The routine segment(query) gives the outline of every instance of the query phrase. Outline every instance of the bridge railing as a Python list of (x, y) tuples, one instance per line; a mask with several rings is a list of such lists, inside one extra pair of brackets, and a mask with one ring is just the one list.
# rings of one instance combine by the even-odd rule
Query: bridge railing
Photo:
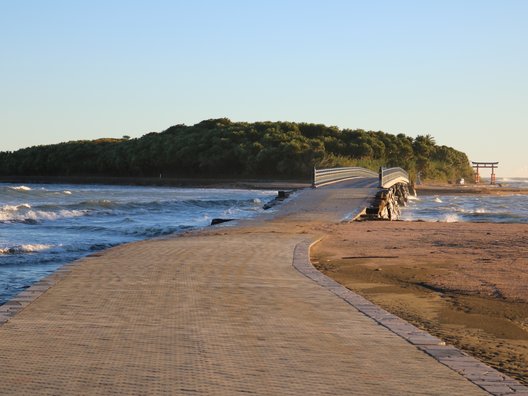
[(378, 177), (378, 173), (371, 170), (359, 167), (343, 167), (339, 168), (335, 168), (319, 169), (314, 168), (313, 180), (312, 187), (320, 187), (326, 185), (343, 181), (361, 177)]
[(408, 173), (404, 169), (397, 167), (393, 168), (382, 168), (382, 172), (380, 180), (380, 187), (388, 188), (397, 183), (408, 183), (410, 182)]

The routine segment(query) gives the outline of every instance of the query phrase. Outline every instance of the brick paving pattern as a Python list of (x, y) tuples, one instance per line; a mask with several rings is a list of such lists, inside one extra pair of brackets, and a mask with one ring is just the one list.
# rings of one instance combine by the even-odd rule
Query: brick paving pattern
[[(308, 221), (306, 213), (291, 211), (288, 218), (266, 222), (260, 227), (221, 228), (205, 233), (163, 240), (146, 241), (118, 247), (82, 260), (37, 285), (21, 297), (26, 306), (14, 315), (9, 307), (0, 312), (0, 319), (6, 321), (0, 328), (0, 394), (50, 395), (81, 394), (111, 395), (116, 394), (226, 395), (245, 394), (274, 395), (368, 395), (372, 394), (411, 395), (485, 395), (483, 390), (354, 308), (344, 300), (300, 273), (292, 265), (296, 246), (316, 237), (305, 233), (281, 232), (283, 221)], [(45, 290), (46, 283), (53, 286), (36, 299), (34, 292)]]

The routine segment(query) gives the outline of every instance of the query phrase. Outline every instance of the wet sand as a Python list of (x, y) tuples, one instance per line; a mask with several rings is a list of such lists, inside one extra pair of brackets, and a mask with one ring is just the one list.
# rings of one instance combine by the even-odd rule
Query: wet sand
[(528, 384), (528, 225), (517, 224), (460, 223), (388, 222), (356, 222), (334, 226), (320, 242), (312, 248), (312, 262), (325, 274), (400, 317), (460, 348), (499, 370)]

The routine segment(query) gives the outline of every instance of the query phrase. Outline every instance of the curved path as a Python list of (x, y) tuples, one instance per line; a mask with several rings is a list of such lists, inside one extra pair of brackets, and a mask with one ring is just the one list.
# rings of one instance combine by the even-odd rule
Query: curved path
[[(145, 241), (118, 247), (79, 261), (48, 280), (53, 286), (0, 327), (0, 394), (139, 394), (212, 395), (257, 394), (266, 395), (425, 394), (474, 395), (485, 394), (481, 389), (354, 308), (350, 304), (297, 271), (292, 264), (295, 247), (324, 235), (332, 223), (360, 208), (373, 193), (367, 182), (363, 188), (343, 189), (305, 190), (285, 205), (273, 219), (255, 221), (235, 227), (221, 227), (164, 240)], [(39, 292), (37, 285), (23, 296)], [(3, 306), (3, 311), (6, 319), (10, 313)]]

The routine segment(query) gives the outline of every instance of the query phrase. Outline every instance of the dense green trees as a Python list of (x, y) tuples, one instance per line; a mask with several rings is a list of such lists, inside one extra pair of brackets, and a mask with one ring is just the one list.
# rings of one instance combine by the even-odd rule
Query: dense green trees
[(30, 147), (13, 152), (0, 152), (0, 175), (101, 176), (158, 176), (162, 174), (166, 177), (237, 177), (310, 178), (313, 167), (352, 166), (363, 166), (376, 170), (381, 166), (401, 166), (414, 175), (420, 170), (422, 178), (452, 180), (461, 177), (470, 179), (473, 173), (465, 154), (446, 146), (438, 146), (430, 135), (419, 136), (414, 139), (403, 134), (393, 135), (382, 132), (344, 129), (317, 124), (282, 122), (258, 122), (252, 123), (234, 122), (223, 118), (203, 121), (193, 126), (175, 125), (160, 133), (151, 132), (137, 139), (131, 139), (126, 135), (121, 139), (100, 139), (92, 141), (75, 141), (51, 145)]

